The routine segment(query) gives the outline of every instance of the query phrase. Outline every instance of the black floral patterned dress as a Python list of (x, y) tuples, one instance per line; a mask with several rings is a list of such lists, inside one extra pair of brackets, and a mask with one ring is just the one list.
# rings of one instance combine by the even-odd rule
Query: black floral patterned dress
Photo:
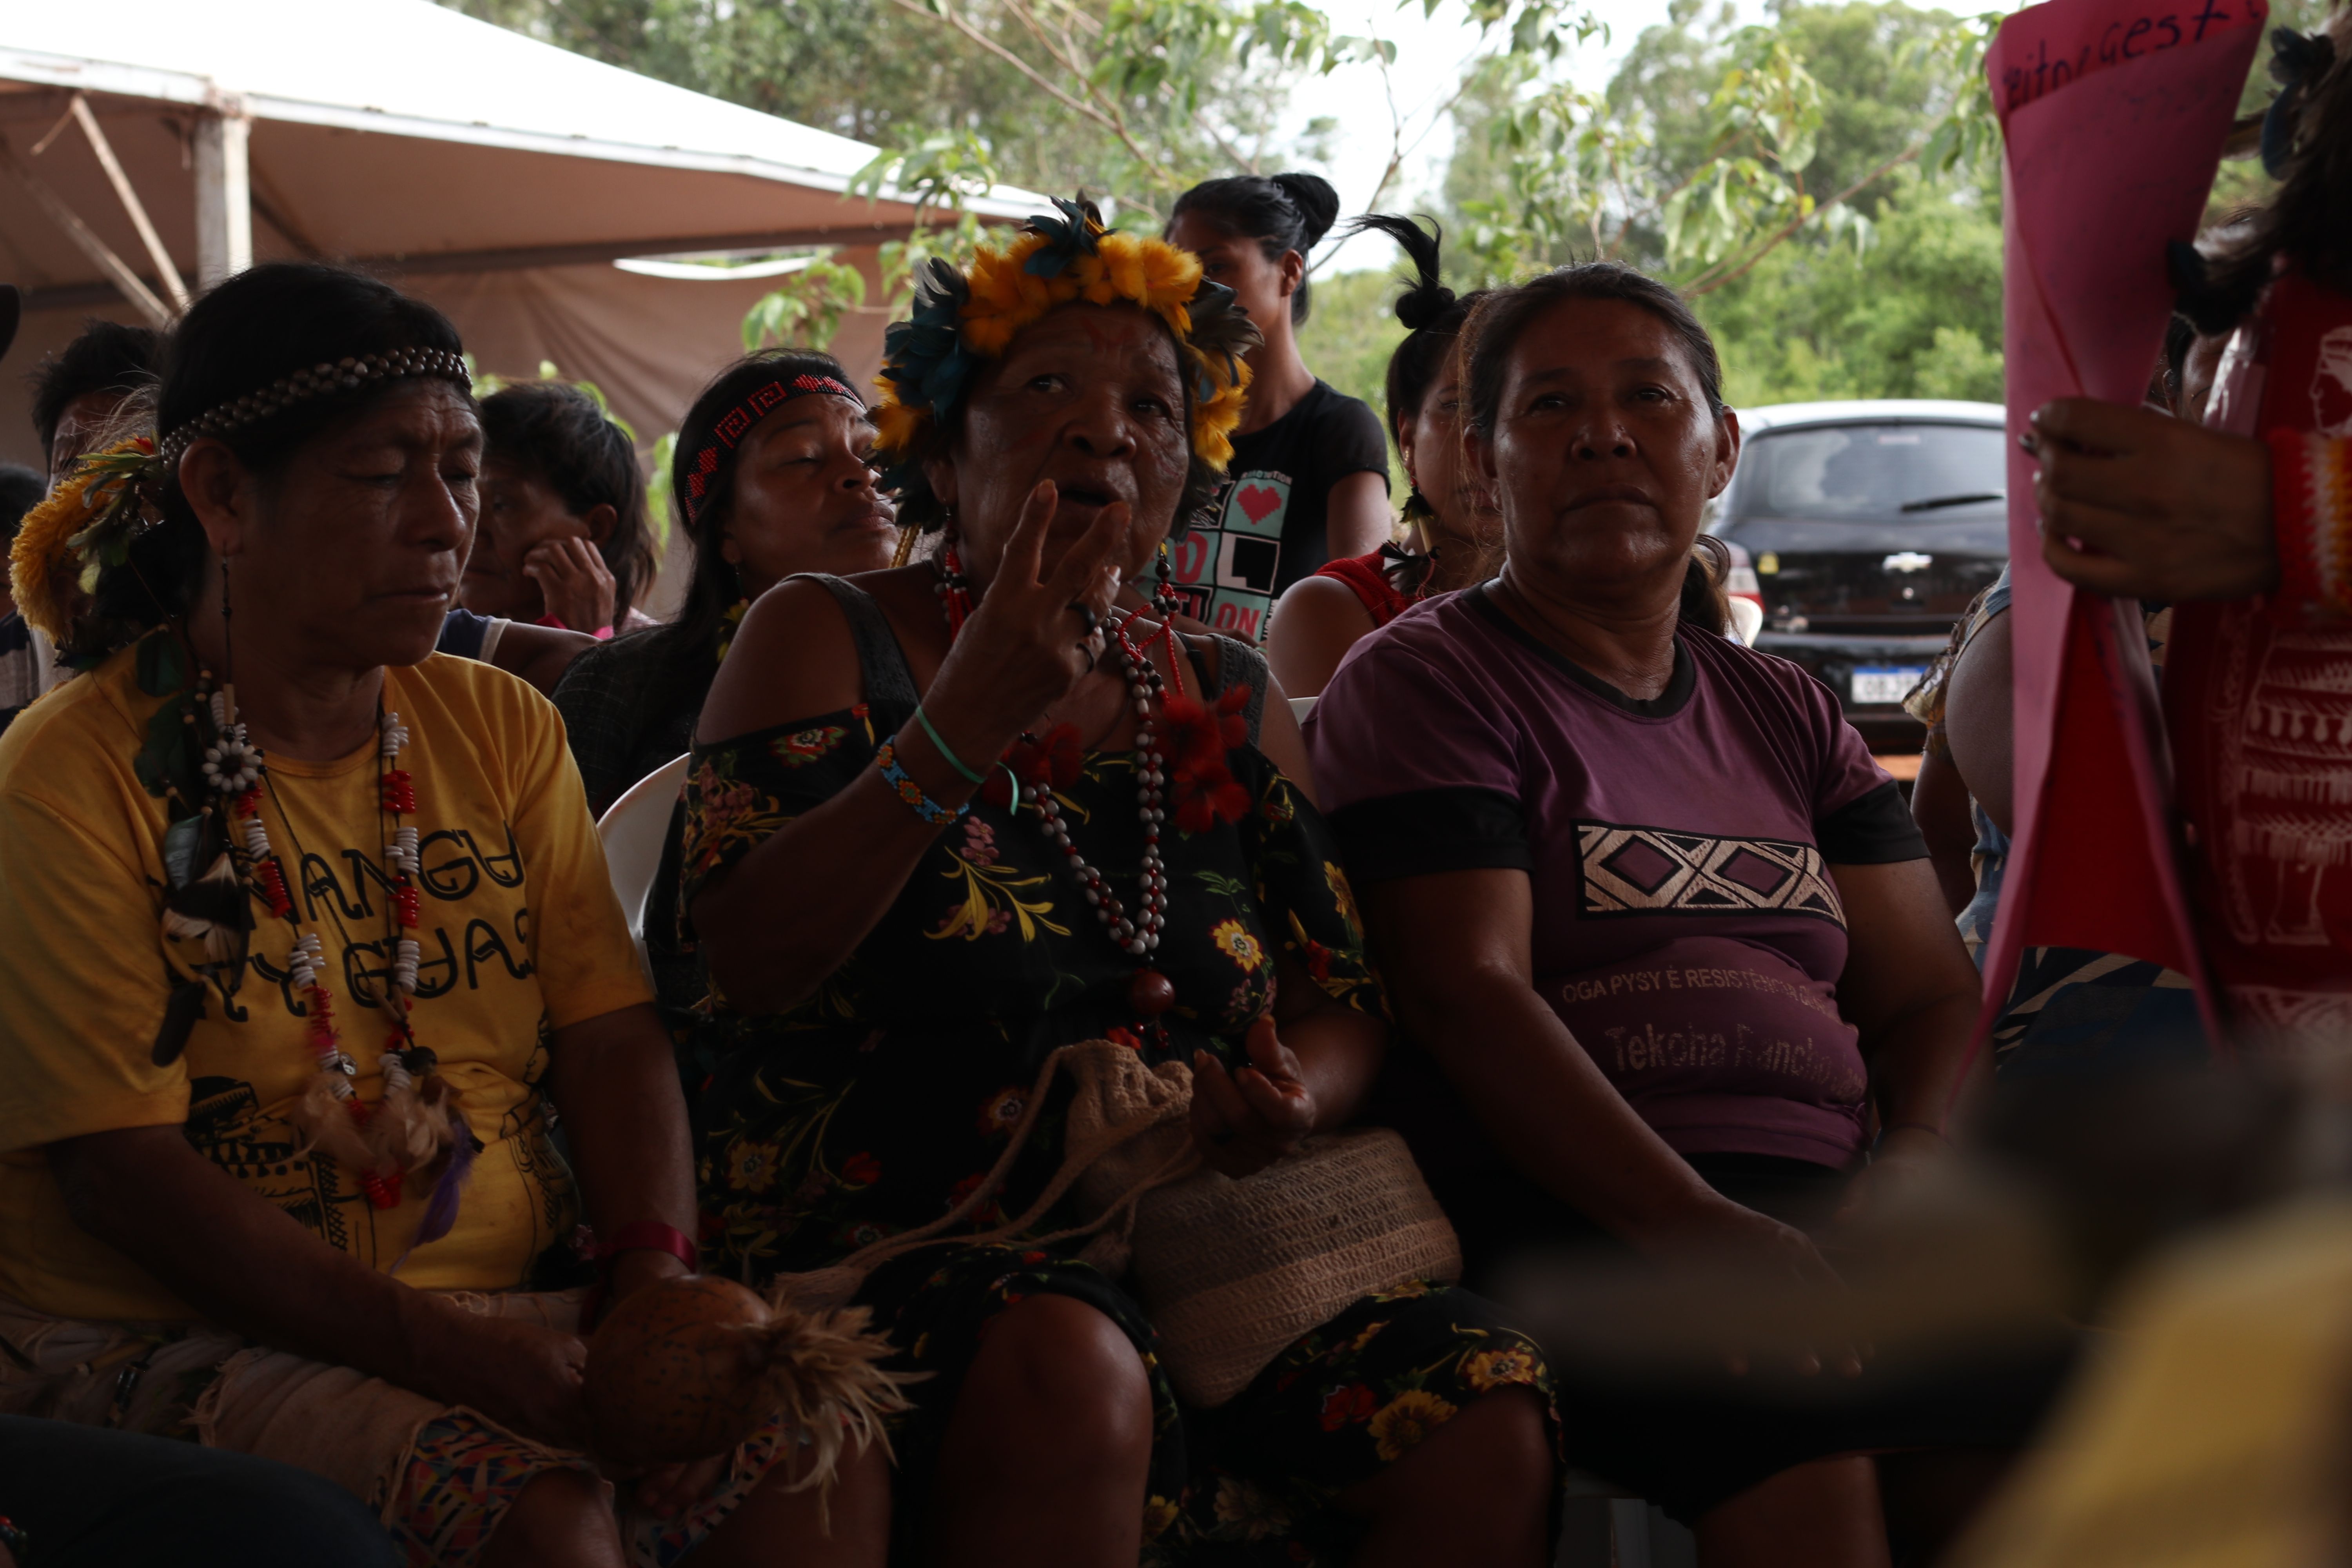
[[(1228, 759), (1253, 807), (1240, 823), (1163, 837), (1169, 920), (1152, 963), (1178, 990), (1160, 1037), (1128, 1007), (1135, 961), (1111, 944), (1034, 817), (982, 802), (936, 839), (876, 929), (811, 1000), (779, 1016), (734, 1016), (718, 995), (698, 1047), (712, 1070), (696, 1102), (700, 1184), (710, 1268), (752, 1279), (827, 1265), (869, 1242), (931, 1222), (979, 1185), (1006, 1147), (1045, 1058), (1062, 1044), (1103, 1037), (1132, 1043), (1150, 1060), (1189, 1060), (1198, 1047), (1242, 1066), (1245, 1028), (1274, 1003), (1276, 953), (1290, 953), (1334, 1000), (1370, 1014), (1384, 1008), (1347, 883), (1320, 815), (1255, 746), (1265, 668), (1253, 650), (1221, 641), (1219, 689), (1247, 687), (1250, 741)], [(898, 1431), (898, 1539), (910, 1552), (948, 1415), (988, 1318), (1027, 1296), (1049, 1292), (1080, 1299), (1122, 1326), (1150, 1370), (1157, 1417), (1145, 1521), (1146, 1562), (1338, 1563), (1360, 1529), (1330, 1500), (1404, 1454), (1468, 1401), (1495, 1387), (1523, 1384), (1552, 1399), (1540, 1354), (1480, 1297), (1419, 1283), (1360, 1302), (1286, 1350), (1236, 1399), (1211, 1413), (1181, 1408), (1157, 1361), (1150, 1322), (1116, 1282), (1058, 1248), (936, 1246), (883, 1266), (860, 1292), (927, 1381)], [(867, 700), (855, 707), (698, 748), (686, 798), (685, 903), (709, 878), (865, 772), (917, 700), (895, 640), (870, 597), (827, 579), (857, 636)], [(1131, 753), (1090, 752), (1060, 800), (1074, 839), (1131, 905), (1142, 849)], [(1003, 1192), (972, 1215), (976, 1230), (1022, 1212), (1059, 1164), (1060, 1107), (1050, 1101)]]

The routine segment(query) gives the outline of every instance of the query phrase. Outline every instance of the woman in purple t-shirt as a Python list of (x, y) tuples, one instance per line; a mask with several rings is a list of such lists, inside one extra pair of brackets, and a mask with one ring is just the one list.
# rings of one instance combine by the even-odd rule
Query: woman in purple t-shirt
[[(1412, 609), (1354, 646), (1307, 723), (1314, 769), (1410, 1046), (1392, 1054), (1390, 1101), (1462, 1236), (1474, 1281), (1528, 1246), (1603, 1240), (1654, 1258), (1706, 1247), (1828, 1273), (1805, 1227), (1864, 1203), (1870, 1185), (1941, 1152), (1979, 992), (1905, 804), (1826, 691), (1796, 667), (1727, 641), (1711, 574), (1692, 555), (1704, 503), (1729, 481), (1740, 441), (1706, 333), (1672, 291), (1625, 268), (1596, 262), (1496, 292), (1464, 330), (1469, 454), (1496, 489), (1507, 522), (1507, 563), (1493, 582)], [(1681, 1507), (1728, 1547), (1742, 1509), (1793, 1486), (1813, 1516), (1857, 1518), (1874, 1489), (1865, 1459), (1811, 1464), (1766, 1486), (1778, 1431), (1759, 1444), (1727, 1443), (1682, 1478)], [(1942, 1443), (1961, 1436), (1947, 1426), (1819, 1441), (1811, 1454)]]

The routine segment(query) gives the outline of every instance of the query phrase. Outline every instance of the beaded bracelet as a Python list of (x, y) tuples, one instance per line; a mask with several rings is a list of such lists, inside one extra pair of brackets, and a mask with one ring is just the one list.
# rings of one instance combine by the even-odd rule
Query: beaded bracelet
[(934, 826), (944, 826), (959, 819), (968, 809), (968, 805), (949, 808), (932, 801), (898, 763), (895, 748), (897, 739), (895, 735), (877, 751), (876, 761), (886, 781), (904, 803), (927, 823)]

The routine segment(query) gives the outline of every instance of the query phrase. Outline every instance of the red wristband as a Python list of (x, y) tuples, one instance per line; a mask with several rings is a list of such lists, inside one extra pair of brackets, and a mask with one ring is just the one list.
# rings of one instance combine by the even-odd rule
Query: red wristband
[(698, 1265), (698, 1251), (694, 1241), (680, 1230), (665, 1223), (635, 1221), (618, 1229), (609, 1241), (599, 1241), (593, 1252), (601, 1272), (609, 1275), (614, 1258), (622, 1252), (633, 1250), (666, 1251), (693, 1268)]
[(597, 1279), (583, 1301), (582, 1331), (593, 1331), (606, 1296), (618, 1255), (630, 1250), (664, 1251), (680, 1259), (691, 1270), (698, 1269), (698, 1251), (693, 1240), (676, 1227), (658, 1222), (634, 1222), (619, 1228), (609, 1241), (598, 1240), (588, 1252), (597, 1268)]

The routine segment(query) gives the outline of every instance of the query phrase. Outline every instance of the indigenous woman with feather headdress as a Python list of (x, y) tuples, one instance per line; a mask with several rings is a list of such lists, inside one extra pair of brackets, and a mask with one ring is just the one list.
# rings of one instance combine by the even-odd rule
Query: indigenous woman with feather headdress
[[(624, 1298), (696, 1264), (687, 1127), (674, 1068), (552, 707), (509, 674), (431, 651), (472, 540), (482, 441), (458, 337), (440, 313), (372, 279), (322, 266), (265, 265), (199, 300), (173, 334), (157, 406), (157, 430), (90, 459), (20, 534), (13, 563), (19, 602), (84, 671), (25, 713), (0, 751), (0, 1409), (204, 1441), (309, 1468), (367, 1501), (414, 1563), (669, 1564), (710, 1543), (770, 1561), (801, 1532), (821, 1541), (816, 1492), (792, 1493), (802, 1434), (775, 1420), (708, 1462), (631, 1474), (618, 1520), (585, 1436), (583, 1296), (557, 1287), (601, 1259), (603, 1300)], [(845, 1502), (882, 1497), (877, 1451)], [(561, 1100), (572, 1163), (551, 1139), (551, 1095)]]
[(1004, 247), (982, 247), (968, 271), (931, 262), (909, 321), (891, 328), (876, 422), (902, 518), (934, 541), (928, 561), (853, 578), (792, 578), (753, 605), (703, 709), (687, 800), (686, 901), (713, 978), (712, 1077), (697, 1104), (707, 1230), (729, 1270), (761, 1279), (879, 1261), (857, 1289), (922, 1381), (898, 1427), (893, 1557), (1131, 1566), (1138, 1561), (1340, 1562), (1366, 1532), (1390, 1558), (1540, 1563), (1554, 1476), (1547, 1374), (1538, 1352), (1476, 1298), (1416, 1279), (1346, 1304), (1213, 1411), (1180, 1405), (1151, 1320), (1125, 1288), (1048, 1233), (1079, 1217), (1055, 1207), (1012, 1238), (889, 1255), (903, 1237), (995, 1235), (1042, 1200), (1076, 1124), (1065, 1092), (1034, 1102), (1042, 1067), (1078, 1042), (1192, 1074), (1192, 1142), (1213, 1169), (1236, 1177), (1275, 1165), (1307, 1137), (1346, 1126), (1382, 1054), (1387, 1024), (1343, 871), (1309, 793), (1299, 736), (1255, 647), (1114, 606), (1181, 514), (1214, 489), (1240, 411), (1255, 331), (1189, 253), (1102, 227), (1091, 207), (1060, 202)]

